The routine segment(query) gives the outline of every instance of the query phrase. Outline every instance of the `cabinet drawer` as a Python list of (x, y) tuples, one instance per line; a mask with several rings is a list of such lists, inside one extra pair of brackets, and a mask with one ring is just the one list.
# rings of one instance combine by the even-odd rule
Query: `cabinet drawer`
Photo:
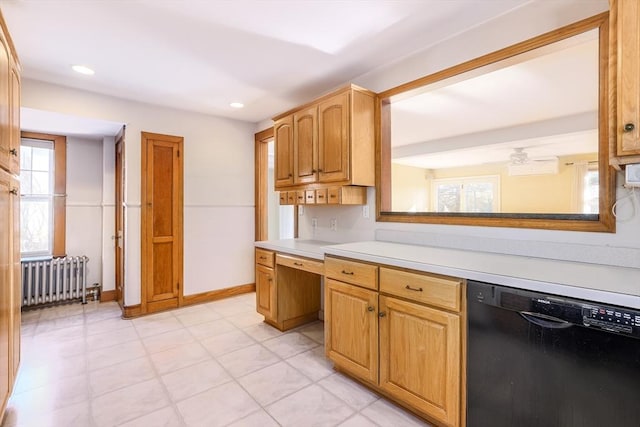
[(378, 289), (378, 278), (377, 274), (378, 270), (378, 266), (358, 262), (327, 257), (325, 261), (325, 275), (330, 278), (372, 289)]
[(257, 264), (263, 265), (267, 267), (273, 268), (274, 264), (274, 252), (262, 249), (256, 248), (255, 258)]
[(386, 268), (380, 268), (380, 291), (386, 293), (450, 310), (459, 311), (461, 302), (461, 286), (462, 280), (454, 278), (424, 273), (424, 274), (415, 273)]
[(314, 273), (321, 275), (324, 275), (324, 263), (320, 261), (316, 261), (312, 260), (285, 255), (278, 254), (276, 257), (276, 264), (285, 266)]

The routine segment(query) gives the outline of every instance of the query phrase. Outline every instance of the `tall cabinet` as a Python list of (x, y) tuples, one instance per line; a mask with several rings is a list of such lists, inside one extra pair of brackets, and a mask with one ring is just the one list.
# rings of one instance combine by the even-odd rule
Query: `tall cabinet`
[(19, 227), (19, 182), (18, 178), (20, 165), (19, 155), (20, 151), (20, 67), (15, 50), (3, 18), (0, 12), (0, 420), (3, 416), (6, 404), (14, 384), (20, 360), (20, 325), (21, 291)]

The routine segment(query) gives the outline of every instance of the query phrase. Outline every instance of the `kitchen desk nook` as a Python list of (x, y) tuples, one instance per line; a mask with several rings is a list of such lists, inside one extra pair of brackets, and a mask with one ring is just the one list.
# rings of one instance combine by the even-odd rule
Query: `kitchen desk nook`
[[(589, 309), (627, 307), (628, 313), (622, 310), (621, 316), (640, 309), (640, 270), (636, 268), (415, 245), (378, 241), (338, 244), (309, 240), (288, 240), (256, 242), (256, 274), (257, 310), (265, 316), (265, 321), (281, 330), (286, 330), (322, 317), (325, 325), (325, 354), (334, 363), (334, 367), (436, 425), (463, 426), (470, 422), (469, 413), (479, 413), (478, 405), (470, 407), (469, 400), (475, 374), (469, 371), (474, 365), (469, 358), (469, 345), (473, 344), (468, 316), (467, 282), (483, 282), (525, 294), (530, 291), (549, 294), (548, 300), (537, 296), (537, 303), (549, 301), (555, 304), (564, 298), (583, 301)], [(604, 326), (601, 320), (585, 318), (584, 323), (594, 330), (599, 328), (621, 332), (630, 328), (636, 334), (640, 328), (640, 319), (632, 318), (630, 327)], [(469, 303), (484, 302), (489, 303), (490, 296), (469, 295)], [(324, 284), (323, 300), (320, 294), (322, 280)]]

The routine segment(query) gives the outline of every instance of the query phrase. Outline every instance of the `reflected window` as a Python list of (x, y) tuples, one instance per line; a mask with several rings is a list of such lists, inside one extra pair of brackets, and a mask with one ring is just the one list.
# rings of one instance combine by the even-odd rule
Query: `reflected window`
[(434, 202), (433, 211), (442, 213), (461, 212), (493, 213), (500, 212), (499, 197), (499, 177), (495, 176), (486, 176), (488, 177), (441, 179), (436, 179), (432, 182), (434, 198)]

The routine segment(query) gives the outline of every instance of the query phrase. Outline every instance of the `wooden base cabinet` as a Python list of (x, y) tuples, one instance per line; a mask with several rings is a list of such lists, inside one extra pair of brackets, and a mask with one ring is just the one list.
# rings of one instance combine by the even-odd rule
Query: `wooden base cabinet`
[(377, 307), (378, 293), (374, 291), (347, 284), (329, 278), (325, 282), (325, 330), (326, 356), (353, 374), (369, 382), (377, 382), (378, 376), (378, 316)]
[(374, 389), (439, 425), (453, 427), (462, 425), (464, 395), (463, 384), (463, 281), (455, 278), (408, 271), (350, 260), (326, 257), (325, 264), (325, 348), (327, 357), (331, 359), (337, 368), (361, 380)]
[(380, 296), (380, 372), (379, 385), (384, 391), (435, 419), (452, 426), (458, 424), (460, 397), (460, 369), (461, 363), (460, 344), (460, 317), (456, 315), (394, 298), (384, 296)]
[(265, 322), (283, 331), (287, 330), (318, 319), (318, 315), (320, 308), (320, 282), (323, 271), (323, 262), (278, 254), (274, 252), (262, 249), (256, 249), (256, 310), (265, 317)]

